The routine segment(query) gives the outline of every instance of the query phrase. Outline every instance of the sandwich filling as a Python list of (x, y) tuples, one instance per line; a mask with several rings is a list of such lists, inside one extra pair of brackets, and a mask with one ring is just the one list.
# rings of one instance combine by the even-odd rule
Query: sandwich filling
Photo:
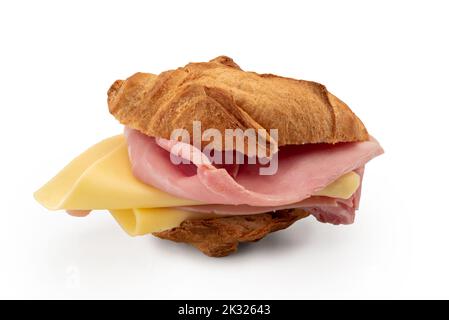
[(381, 153), (382, 149), (374, 138), (368, 141), (333, 145), (324, 144), (282, 147), (279, 152), (279, 170), (274, 176), (261, 176), (256, 173), (257, 165), (242, 164), (236, 168), (191, 163), (176, 165), (170, 161), (170, 154), (166, 147), (171, 141), (153, 138), (131, 129), (126, 129), (126, 134), (107, 139), (94, 146), (75, 159), (55, 177), (34, 194), (36, 199), (47, 208), (53, 210), (67, 210), (79, 215), (86, 215), (90, 210), (107, 209), (128, 234), (135, 236), (176, 228), (185, 220), (242, 215), (249, 215), (294, 208), (302, 208), (322, 222), (337, 224), (349, 224), (354, 221), (355, 211), (358, 207), (364, 164)]

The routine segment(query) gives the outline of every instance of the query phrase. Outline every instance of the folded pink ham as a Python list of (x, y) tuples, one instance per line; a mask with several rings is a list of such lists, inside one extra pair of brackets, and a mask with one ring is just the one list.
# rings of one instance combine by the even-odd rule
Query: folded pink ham
[[(333, 145), (321, 144), (296, 145), (281, 147), (278, 154), (278, 169), (275, 175), (259, 175), (259, 165), (246, 163), (238, 166), (216, 166), (199, 150), (190, 145), (147, 136), (135, 130), (126, 128), (125, 133), (128, 142), (130, 159), (134, 175), (143, 182), (179, 197), (196, 200), (208, 204), (203, 206), (186, 207), (182, 209), (233, 215), (253, 214), (289, 208), (303, 208), (315, 216), (319, 221), (337, 224), (349, 224), (353, 222), (360, 197), (360, 189), (348, 200), (311, 196), (348, 172), (355, 171), (362, 177), (364, 165), (373, 158), (384, 152), (378, 142), (373, 138), (365, 142), (341, 143)], [(176, 156), (189, 160), (190, 164), (174, 164), (170, 159), (170, 152), (176, 144)]]

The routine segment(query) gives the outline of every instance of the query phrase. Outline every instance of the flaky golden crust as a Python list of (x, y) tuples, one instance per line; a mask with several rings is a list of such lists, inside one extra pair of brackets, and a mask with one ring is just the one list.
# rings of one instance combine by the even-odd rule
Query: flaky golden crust
[(327, 91), (325, 87), (318, 83), (281, 77), (274, 75), (242, 71), (238, 65), (230, 58), (221, 56), (208, 62), (188, 64), (184, 67), (164, 72), (157, 76), (146, 73), (138, 73), (123, 81), (118, 79), (108, 91), (108, 103), (110, 112), (123, 124), (149, 135), (168, 139), (173, 129), (183, 128), (189, 130), (191, 134), (192, 122), (196, 120), (201, 121), (203, 130), (210, 128), (216, 128), (224, 133), (224, 129), (235, 129), (262, 128), (279, 130), (278, 145), (314, 143), (332, 143), (368, 140), (368, 133), (363, 124), (343, 102)]
[(303, 218), (307, 217), (308, 213), (300, 209), (290, 209), (270, 213), (242, 216), (231, 216), (218, 218), (204, 219), (194, 219), (184, 221), (179, 227), (152, 234), (158, 237), (174, 241), (189, 243), (197, 248), (207, 255), (214, 257), (221, 257), (226, 256), (236, 251), (238, 246), (239, 242), (247, 242), (258, 241), (268, 234), (288, 227), (296, 221)]

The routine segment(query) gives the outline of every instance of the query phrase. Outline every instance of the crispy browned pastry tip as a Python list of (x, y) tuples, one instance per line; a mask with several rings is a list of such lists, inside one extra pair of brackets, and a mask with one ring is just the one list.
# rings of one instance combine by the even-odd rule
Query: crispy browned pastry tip
[(108, 103), (110, 112), (123, 124), (138, 130), (146, 135), (169, 139), (172, 131), (179, 128), (187, 129), (192, 137), (192, 124), (194, 120), (201, 121), (203, 130), (214, 127), (224, 133), (224, 129), (279, 129), (278, 145), (313, 143), (335, 143), (367, 140), (369, 136), (363, 124), (346, 104), (327, 91), (326, 87), (319, 83), (282, 77), (269, 74), (261, 74), (243, 71), (231, 58), (220, 56), (208, 62), (190, 63), (183, 67), (156, 75), (147, 73), (137, 73), (126, 80), (117, 80), (108, 91)]
[(152, 234), (160, 238), (180, 242), (190, 243), (205, 254), (212, 257), (224, 257), (236, 251), (238, 246), (239, 242), (251, 242), (260, 240), (268, 234), (288, 227), (298, 220), (306, 217), (310, 214), (301, 209), (289, 209), (273, 212), (253, 215), (221, 217), (219, 218), (185, 220), (179, 227)]

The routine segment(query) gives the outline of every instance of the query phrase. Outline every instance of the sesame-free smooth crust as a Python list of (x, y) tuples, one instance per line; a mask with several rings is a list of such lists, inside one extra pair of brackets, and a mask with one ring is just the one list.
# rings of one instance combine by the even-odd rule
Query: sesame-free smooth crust
[(316, 82), (292, 79), (269, 74), (261, 74), (243, 71), (231, 58), (220, 56), (208, 62), (190, 63), (183, 67), (156, 75), (148, 73), (137, 73), (125, 80), (117, 80), (108, 91), (108, 103), (110, 112), (123, 124), (147, 135), (169, 139), (173, 129), (186, 128), (192, 136), (192, 121), (201, 121), (202, 129), (214, 128), (219, 130), (224, 134), (224, 129), (278, 129), (278, 146), (293, 144), (350, 142), (368, 140), (369, 136), (364, 125), (346, 104), (327, 91), (326, 87)]

